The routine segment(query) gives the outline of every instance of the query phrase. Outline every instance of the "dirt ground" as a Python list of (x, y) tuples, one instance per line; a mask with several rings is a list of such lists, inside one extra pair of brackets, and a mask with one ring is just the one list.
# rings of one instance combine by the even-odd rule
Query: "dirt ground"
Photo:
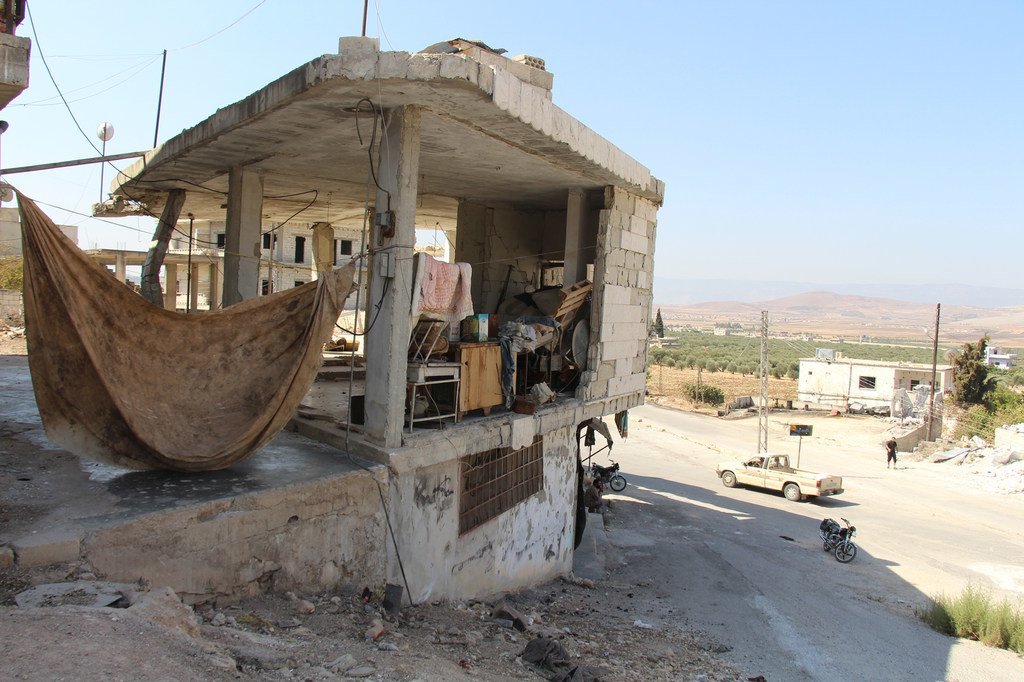
[[(653, 365), (649, 369), (647, 402), (664, 406), (715, 414), (719, 408), (724, 409), (724, 405), (718, 408), (705, 405), (696, 405), (684, 397), (683, 388), (685, 384), (696, 384), (698, 373), (697, 369), (683, 369)], [(701, 374), (701, 383), (717, 387), (725, 392), (725, 405), (742, 396), (757, 396), (760, 392), (758, 377), (727, 372), (709, 372), (705, 370)], [(769, 395), (771, 400), (795, 400), (797, 395), (797, 381), (790, 379), (777, 379), (769, 377)]]
[[(193, 611), (166, 593), (159, 609), (122, 609), (59, 605), (47, 608), (0, 607), (0, 637), (5, 643), (5, 672), (8, 679), (175, 679), (328, 680), (362, 678), (377, 680), (447, 680), (454, 677), (483, 680), (552, 678), (552, 672), (532, 666), (521, 658), (527, 643), (539, 635), (552, 636), (567, 652), (571, 669), (581, 664), (599, 676), (566, 679), (649, 680), (742, 680), (740, 673), (718, 659), (728, 649), (706, 636), (676, 628), (648, 626), (643, 619), (656, 606), (646, 597), (651, 585), (594, 585), (581, 581), (559, 580), (494, 602), (438, 603), (403, 608), (395, 617), (384, 614), (375, 595), (365, 604), (360, 594), (268, 595), (222, 609), (200, 606)], [(521, 615), (525, 631), (493, 617), (497, 605)], [(375, 625), (381, 633), (374, 641)]]

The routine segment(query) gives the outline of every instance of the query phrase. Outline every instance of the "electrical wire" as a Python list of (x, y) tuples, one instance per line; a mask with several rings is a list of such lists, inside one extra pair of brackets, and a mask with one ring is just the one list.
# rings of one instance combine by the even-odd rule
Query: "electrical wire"
[(88, 143), (98, 154), (102, 155), (103, 153), (91, 140), (79, 123), (64, 95), (57, 83), (49, 66), (37, 34), (31, 8), (31, 3), (26, 3), (26, 10), (29, 20), (35, 43), (35, 49), (42, 61), (52, 84), (53, 84), (73, 121), (78, 130)]
[(198, 41), (182, 46), (176, 48), (172, 48), (168, 51), (182, 51), (202, 44), (233, 27), (244, 19), (265, 3), (268, 0), (260, 0), (259, 2), (225, 27), (217, 31)]
[[(72, 103), (82, 101), (97, 96), (123, 84), (138, 75), (159, 58), (159, 54), (142, 63), (138, 63), (95, 82), (67, 91), (67, 94), (81, 91), (91, 87), (105, 83), (114, 78), (129, 71), (135, 71), (131, 75), (104, 89), (77, 99), (71, 100)], [(60, 98), (57, 94), (43, 99), (28, 102), (13, 104), (14, 107), (56, 106), (58, 102), (52, 101)]]

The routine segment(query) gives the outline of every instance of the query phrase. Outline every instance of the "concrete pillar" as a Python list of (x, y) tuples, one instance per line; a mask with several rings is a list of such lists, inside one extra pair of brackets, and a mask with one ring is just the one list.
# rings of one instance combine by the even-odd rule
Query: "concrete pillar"
[(259, 295), (259, 263), (261, 244), (262, 209), (263, 193), (263, 179), (256, 171), (242, 167), (232, 167), (229, 172), (224, 260), (223, 305), (228, 306)]
[(387, 236), (389, 230), (375, 226), (372, 232), (373, 261), (368, 301), (371, 311), (381, 301), (380, 313), (365, 337), (366, 358), (365, 433), (372, 441), (389, 448), (400, 446), (405, 407), (408, 345), (411, 333), (410, 311), (420, 148), (420, 109), (406, 106), (391, 110), (384, 127), (378, 181), (388, 192), (378, 191), (376, 198), (376, 212), (385, 212), (390, 207), (394, 214), (393, 235)]
[(209, 266), (209, 291), (208, 298), (210, 310), (214, 310), (220, 307), (220, 271), (218, 262), (212, 262)]
[(124, 252), (118, 252), (115, 256), (115, 276), (121, 284), (125, 283), (126, 277), (126, 258)]
[(474, 301), (483, 301), (483, 291), (485, 264), (489, 261), (487, 240), (488, 228), (493, 219), (493, 214), (487, 206), (460, 200), (457, 211), (457, 225), (458, 237), (455, 250), (455, 261), (472, 263), (471, 293)]
[(164, 264), (165, 274), (164, 307), (172, 311), (176, 310), (177, 282), (177, 264)]
[(330, 223), (318, 222), (313, 225), (313, 239), (312, 250), (313, 256), (312, 279), (317, 279), (324, 273), (330, 272), (333, 268), (334, 240), (334, 229)]
[(569, 191), (567, 205), (564, 256), (564, 284), (568, 285), (585, 279), (587, 271), (587, 256), (589, 252), (586, 248), (586, 234), (587, 201), (585, 192), (573, 189)]
[(193, 262), (191, 270), (190, 299), (190, 308), (193, 312), (198, 309), (198, 299), (200, 279), (200, 264)]

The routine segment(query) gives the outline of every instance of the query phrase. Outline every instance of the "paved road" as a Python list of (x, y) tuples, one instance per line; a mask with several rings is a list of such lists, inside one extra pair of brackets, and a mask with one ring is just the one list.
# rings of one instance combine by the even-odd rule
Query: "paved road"
[[(714, 473), (716, 461), (757, 449), (757, 420), (727, 421), (648, 406), (631, 412), (631, 437), (613, 448), (631, 485), (612, 504), (605, 561), (609, 587), (636, 590), (649, 606), (639, 613), (662, 628), (681, 623), (706, 632), (732, 649), (722, 656), (751, 675), (764, 674), (768, 680), (1024, 680), (1024, 660), (1014, 654), (938, 635), (916, 620), (913, 611), (937, 591), (959, 589), (971, 580), (1019, 597), (1024, 590), (1022, 515), (1024, 503), (1018, 496), (991, 497), (946, 479), (936, 465), (908, 463), (895, 472), (884, 469), (881, 422), (874, 420), (792, 418), (815, 423), (815, 438), (803, 440), (802, 464), (844, 475), (847, 492), (841, 497), (794, 504), (777, 495), (750, 489), (724, 489)], [(860, 553), (852, 564), (842, 565), (822, 551), (816, 525), (824, 517), (848, 516), (859, 528)], [(770, 447), (795, 454), (796, 444), (783, 435), (789, 416), (773, 416)]]

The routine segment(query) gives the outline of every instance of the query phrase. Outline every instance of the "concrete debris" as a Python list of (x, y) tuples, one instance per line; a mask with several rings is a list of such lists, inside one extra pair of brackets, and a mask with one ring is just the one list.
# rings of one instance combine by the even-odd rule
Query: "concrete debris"
[[(932, 454), (928, 459), (932, 463), (959, 466), (966, 474), (978, 477), (980, 487), (987, 492), (1006, 494), (1024, 493), (1024, 450), (1010, 446), (991, 447), (984, 445), (985, 441), (979, 438), (970, 440), (964, 445), (953, 449)], [(982, 446), (977, 445), (977, 441), (982, 442)]]
[(0, 547), (0, 568), (9, 568), (15, 565), (15, 554), (13, 550), (10, 546), (4, 545)]
[(54, 583), (37, 585), (16, 595), (15, 602), (20, 608), (31, 608), (69, 606), (106, 607), (117, 605), (122, 606), (129, 605), (136, 590), (135, 585), (93, 581), (74, 581), (65, 583)]
[(139, 595), (133, 602), (130, 608), (132, 612), (143, 617), (152, 622), (177, 630), (194, 639), (199, 639), (200, 631), (195, 614), (191, 608), (185, 605), (173, 590), (168, 587), (158, 587)]
[(324, 664), (324, 667), (335, 673), (343, 673), (357, 666), (357, 660), (350, 654), (347, 653), (342, 655), (330, 662)]
[(305, 599), (301, 599), (296, 602), (295, 612), (299, 614), (310, 614), (314, 613), (316, 609), (315, 605), (311, 602)]

